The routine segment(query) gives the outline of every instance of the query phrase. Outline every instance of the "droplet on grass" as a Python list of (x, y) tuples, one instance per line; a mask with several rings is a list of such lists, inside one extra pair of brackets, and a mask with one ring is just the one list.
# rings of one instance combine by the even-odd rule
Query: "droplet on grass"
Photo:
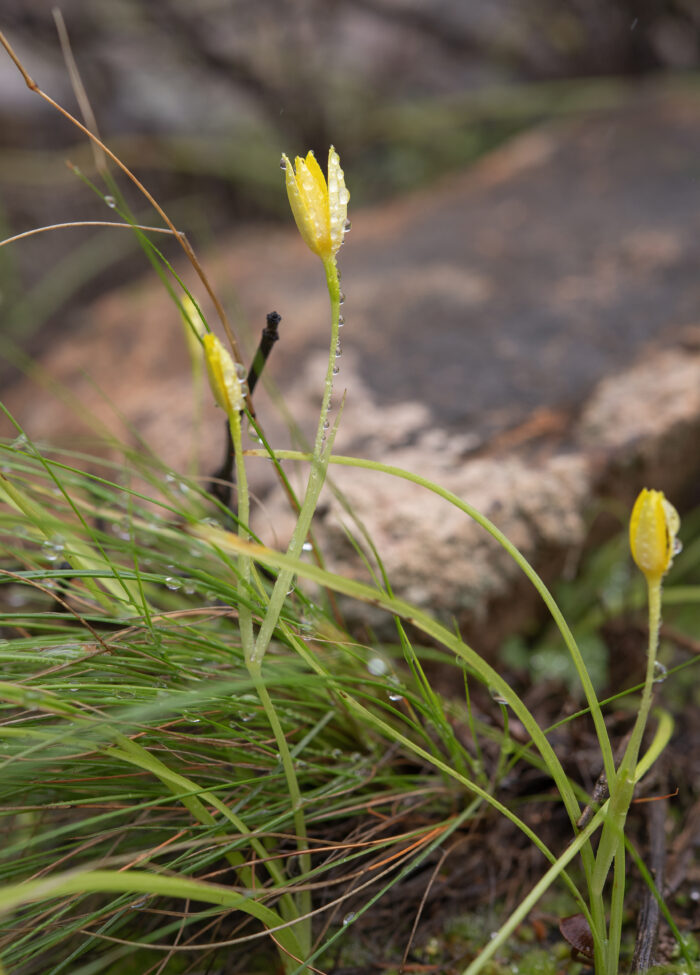
[(383, 676), (387, 671), (387, 664), (381, 657), (371, 657), (367, 664), (367, 669), (372, 676)]
[(668, 676), (667, 669), (660, 661), (656, 660), (654, 664), (654, 675), (653, 679), (654, 683), (661, 683), (666, 680), (667, 676)]

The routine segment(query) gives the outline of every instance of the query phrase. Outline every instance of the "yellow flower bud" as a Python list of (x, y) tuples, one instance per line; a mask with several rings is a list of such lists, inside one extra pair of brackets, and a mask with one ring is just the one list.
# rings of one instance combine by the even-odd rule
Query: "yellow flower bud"
[(211, 388), (217, 403), (224, 409), (229, 416), (244, 409), (244, 390), (235, 365), (231, 356), (214, 333), (207, 333), (203, 339), (205, 360)]
[(205, 324), (201, 315), (193, 300), (186, 294), (181, 297), (181, 314), (188, 348), (192, 361), (196, 362), (201, 359), (202, 351), (202, 344), (198, 339), (203, 339), (206, 332)]
[(635, 503), (630, 520), (630, 545), (633, 559), (650, 583), (659, 581), (669, 568), (676, 550), (676, 536), (680, 526), (680, 519), (676, 510), (665, 498), (663, 492), (643, 488)]
[(294, 169), (285, 154), (282, 159), (285, 170), (286, 187), (291, 208), (300, 234), (311, 250), (326, 262), (334, 257), (342, 244), (347, 222), (347, 205), (350, 195), (345, 185), (343, 172), (335, 149), (330, 147), (328, 159), (328, 183), (322, 172), (311, 150), (304, 159), (296, 157)]

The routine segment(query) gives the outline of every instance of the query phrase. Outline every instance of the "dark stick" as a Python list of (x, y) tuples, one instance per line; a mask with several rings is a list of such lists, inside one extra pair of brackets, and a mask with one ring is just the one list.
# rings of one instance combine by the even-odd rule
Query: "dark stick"
[(279, 338), (278, 330), (281, 317), (277, 312), (273, 311), (266, 316), (267, 323), (261, 334), (260, 342), (247, 377), (247, 382), (250, 395), (252, 394), (274, 344)]
[[(229, 509), (231, 504), (232, 487), (235, 477), (234, 472), (235, 456), (228, 419), (225, 424), (225, 455), (221, 467), (214, 472), (208, 488), (209, 492)], [(253, 392), (274, 344), (279, 338), (278, 330), (281, 316), (274, 310), (266, 316), (267, 323), (262, 332), (258, 348), (247, 376), (247, 382), (250, 397)]]
[[(636, 941), (631, 971), (635, 973), (645, 973), (653, 964), (658, 935), (660, 918), (660, 907), (652, 891), (646, 887), (643, 902), (638, 918)], [(667, 803), (663, 797), (649, 803), (647, 820), (650, 843), (649, 863), (650, 871), (658, 890), (664, 890), (664, 879), (666, 846), (665, 841), (665, 826)]]

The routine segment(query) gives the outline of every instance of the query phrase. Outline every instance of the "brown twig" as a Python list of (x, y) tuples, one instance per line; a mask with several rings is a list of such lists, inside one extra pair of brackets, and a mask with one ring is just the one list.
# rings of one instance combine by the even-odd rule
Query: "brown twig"
[[(660, 907), (653, 891), (646, 887), (643, 903), (638, 917), (636, 941), (631, 971), (635, 973), (644, 973), (653, 965), (659, 929), (660, 915)], [(649, 868), (658, 890), (663, 890), (666, 853), (665, 826), (667, 807), (666, 798), (662, 797), (648, 805), (647, 820), (650, 845), (649, 860)]]
[[(266, 316), (266, 327), (262, 331), (260, 342), (247, 376), (248, 397), (252, 398), (255, 387), (275, 343), (279, 338), (278, 330), (281, 316), (274, 310)], [(235, 453), (228, 419), (225, 424), (225, 451), (223, 463), (212, 475), (212, 480), (208, 487), (209, 492), (227, 507), (231, 504), (232, 483), (234, 476)]]
[(38, 234), (57, 229), (70, 229), (88, 227), (112, 227), (122, 229), (138, 230), (171, 235), (171, 229), (113, 221), (84, 220), (86, 221), (77, 221), (65, 222), (34, 228), (4, 239), (0, 241), (0, 247), (7, 245)]

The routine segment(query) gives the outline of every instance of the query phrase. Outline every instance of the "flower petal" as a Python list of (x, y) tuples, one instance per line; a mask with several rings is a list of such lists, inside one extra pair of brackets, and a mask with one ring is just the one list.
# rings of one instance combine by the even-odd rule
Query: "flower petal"
[(329, 150), (328, 163), (328, 184), (329, 218), (331, 253), (335, 255), (343, 242), (347, 217), (347, 204), (350, 198), (349, 192), (345, 186), (343, 171), (340, 166), (339, 156), (332, 145)]
[(298, 160), (296, 178), (306, 205), (307, 223), (307, 231), (315, 243), (308, 245), (322, 258), (328, 257), (330, 253), (330, 236), (328, 206), (328, 192), (325, 179), (313, 154), (308, 153), (306, 160)]
[[(285, 166), (285, 178), (288, 197), (292, 211), (298, 230), (309, 248), (316, 253), (316, 238), (313, 232), (313, 225), (310, 219), (307, 199), (295, 172), (288, 158), (284, 154)], [(295, 166), (300, 167), (303, 161), (297, 157)]]

